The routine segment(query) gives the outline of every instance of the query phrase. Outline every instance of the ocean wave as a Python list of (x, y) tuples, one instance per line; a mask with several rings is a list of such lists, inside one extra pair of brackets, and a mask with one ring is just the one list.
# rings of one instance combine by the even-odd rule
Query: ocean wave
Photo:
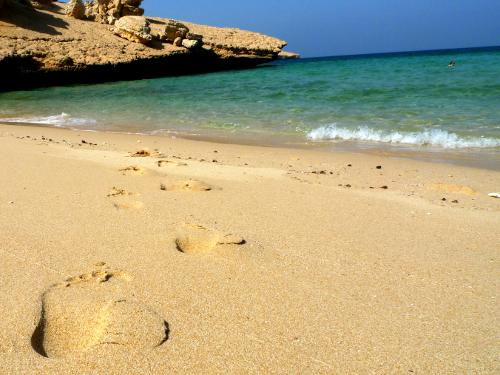
[(19, 117), (5, 118), (0, 118), (0, 122), (15, 123), (22, 123), (37, 124), (50, 125), (58, 127), (71, 126), (79, 126), (91, 124), (95, 124), (97, 120), (89, 118), (76, 118), (64, 112), (58, 115), (48, 116)]
[(339, 127), (335, 124), (314, 129), (307, 134), (308, 139), (315, 141), (326, 140), (352, 140), (413, 145), (424, 146), (436, 146), (453, 149), (462, 148), (489, 148), (500, 147), (500, 139), (481, 137), (461, 137), (457, 134), (438, 129), (427, 129), (420, 132), (411, 132), (407, 133), (394, 131), (390, 132), (373, 129), (366, 126), (359, 127), (355, 129), (350, 129)]

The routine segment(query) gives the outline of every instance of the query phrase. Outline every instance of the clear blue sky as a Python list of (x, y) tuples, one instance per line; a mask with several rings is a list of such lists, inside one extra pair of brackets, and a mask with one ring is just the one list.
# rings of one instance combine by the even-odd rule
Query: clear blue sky
[(181, 1), (159, 0), (144, 0), (143, 5), (147, 15), (173, 18), (219, 26), (232, 26), (261, 32), (279, 37), (289, 42), (288, 50), (299, 52), (305, 57), (416, 50), (500, 45), (500, 0), (254, 0), (250, 1), (238, 0), (197, 0)]

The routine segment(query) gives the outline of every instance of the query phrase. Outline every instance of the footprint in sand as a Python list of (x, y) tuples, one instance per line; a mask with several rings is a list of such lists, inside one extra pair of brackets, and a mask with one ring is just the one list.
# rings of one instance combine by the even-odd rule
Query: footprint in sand
[(124, 189), (113, 187), (109, 194), (106, 196), (113, 199), (113, 204), (115, 208), (120, 209), (139, 209), (143, 207), (143, 203), (140, 201), (130, 199), (130, 196), (132, 196), (135, 194), (128, 192)]
[(142, 149), (134, 152), (130, 152), (130, 157), (159, 157), (163, 156), (162, 153), (156, 150), (154, 151), (150, 151), (147, 149)]
[(40, 320), (31, 340), (33, 349), (41, 355), (50, 358), (61, 358), (96, 349), (100, 351), (111, 346), (115, 347), (119, 346), (132, 351), (144, 351), (154, 349), (167, 341), (169, 332), (168, 324), (161, 316), (146, 305), (132, 297), (127, 287), (127, 282), (133, 278), (123, 271), (114, 271), (102, 266), (92, 272), (71, 278), (63, 282), (52, 286), (43, 293)]
[(130, 152), (130, 156), (133, 157), (147, 157), (151, 156), (151, 152), (149, 150), (145, 149), (142, 149), (134, 152)]
[(157, 163), (158, 167), (169, 166), (179, 166), (177, 167), (184, 166), (188, 166), (188, 164), (184, 162), (179, 162), (168, 160), (162, 159), (164, 160), (159, 160)]
[(110, 192), (111, 193), (108, 193), (107, 197), (111, 197), (124, 196), (131, 195), (133, 194), (128, 192), (124, 189), (118, 188), (117, 187), (113, 187)]
[(137, 176), (144, 175), (146, 174), (146, 170), (144, 168), (137, 166), (129, 166), (118, 170), (124, 175), (132, 175)]
[(174, 192), (183, 191), (189, 191), (198, 192), (215, 190), (215, 187), (205, 183), (201, 181), (193, 180), (187, 180), (183, 181), (178, 181), (173, 183), (169, 185), (161, 184), (160, 186), (161, 190), (168, 191), (176, 191)]
[(143, 202), (134, 200), (130, 200), (126, 198), (120, 197), (121, 198), (116, 197), (113, 203), (114, 207), (119, 210), (137, 210), (141, 209), (144, 205)]
[(218, 245), (242, 245), (247, 242), (241, 237), (230, 234), (223, 234), (215, 230), (206, 228), (200, 225), (185, 224), (178, 229), (175, 241), (177, 249), (181, 252), (191, 254), (199, 254), (212, 252), (216, 247)]

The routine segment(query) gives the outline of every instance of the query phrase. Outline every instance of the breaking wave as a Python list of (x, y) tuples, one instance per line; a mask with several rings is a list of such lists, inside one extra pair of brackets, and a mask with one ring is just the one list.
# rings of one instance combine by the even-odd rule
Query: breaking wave
[(50, 125), (58, 127), (71, 126), (80, 126), (84, 125), (95, 124), (96, 120), (89, 118), (79, 118), (73, 117), (63, 112), (63, 113), (57, 115), (42, 117), (44, 116), (24, 117), (4, 118), (0, 118), (0, 122), (15, 123), (20, 123), (39, 124)]
[(453, 149), (462, 148), (489, 148), (500, 147), (500, 139), (481, 137), (475, 137), (465, 138), (453, 133), (438, 129), (429, 129), (418, 132), (413, 132), (405, 133), (396, 131), (392, 132), (377, 130), (364, 126), (354, 129), (350, 129), (339, 127), (335, 124), (314, 129), (307, 134), (308, 139), (315, 141), (326, 140), (351, 140), (403, 144), (423, 146), (436, 146)]

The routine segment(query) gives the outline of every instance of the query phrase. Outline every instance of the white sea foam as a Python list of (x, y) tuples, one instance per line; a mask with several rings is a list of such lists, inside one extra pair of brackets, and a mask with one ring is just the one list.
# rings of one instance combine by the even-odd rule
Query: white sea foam
[(48, 116), (18, 117), (4, 118), (0, 118), (0, 122), (17, 123), (42, 124), (46, 125), (50, 125), (58, 127), (71, 126), (79, 126), (91, 124), (95, 124), (96, 120), (89, 118), (77, 118), (63, 112), (58, 115)]
[(308, 138), (313, 141), (326, 140), (353, 140), (413, 145), (426, 146), (436, 146), (453, 149), (462, 148), (489, 148), (500, 147), (500, 139), (481, 137), (460, 137), (457, 134), (438, 129), (429, 129), (418, 132), (411, 132), (407, 133), (395, 131), (391, 132), (373, 129), (366, 126), (362, 126), (355, 129), (350, 129), (339, 127), (335, 124), (314, 129), (307, 134)]

